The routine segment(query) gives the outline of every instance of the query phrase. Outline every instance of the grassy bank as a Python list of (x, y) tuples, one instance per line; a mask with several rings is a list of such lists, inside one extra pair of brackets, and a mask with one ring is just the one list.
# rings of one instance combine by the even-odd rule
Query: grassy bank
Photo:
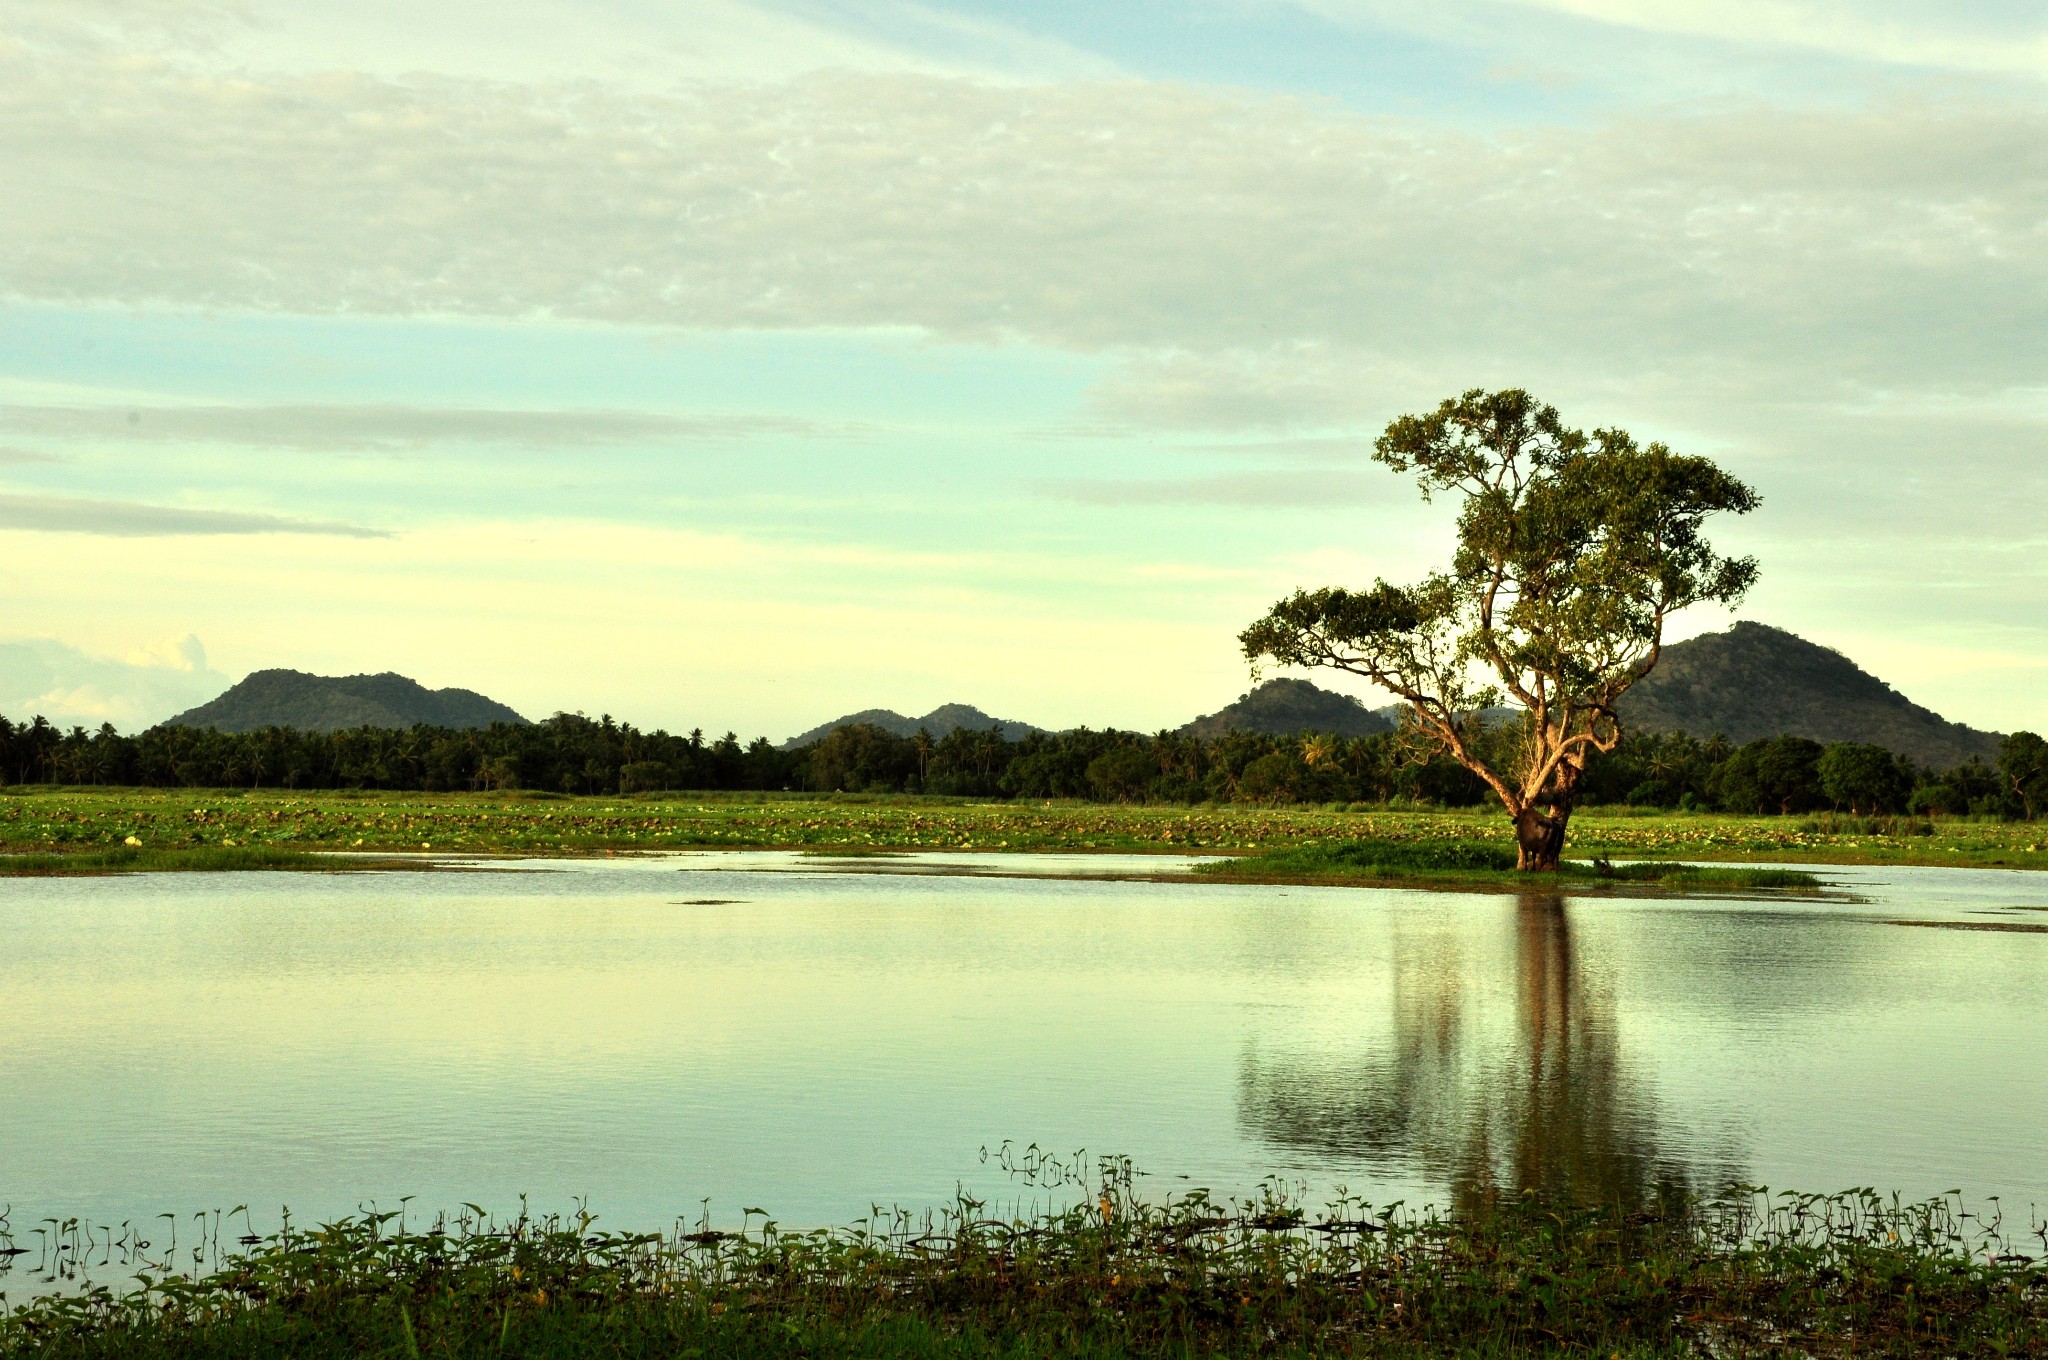
[(1219, 1206), (1200, 1193), (1160, 1206), (1134, 1199), (1128, 1176), (1112, 1178), (1099, 1195), (1068, 1211), (1007, 1220), (966, 1199), (939, 1215), (878, 1217), (843, 1232), (609, 1234), (587, 1220), (442, 1225), (408, 1232), (390, 1214), (250, 1239), (197, 1282), (143, 1272), (141, 1288), (21, 1304), (0, 1322), (0, 1355), (11, 1357), (393, 1356), (958, 1357), (1270, 1355), (1364, 1356), (2041, 1355), (2048, 1346), (2048, 1274), (1942, 1204), (1903, 1208), (1864, 1194), (1829, 1199), (1755, 1196), (1701, 1209), (1654, 1203), (1602, 1212), (1516, 1201), (1449, 1221), (1345, 1202), (1314, 1216), (1279, 1198)]
[[(530, 795), (241, 792), (12, 787), (0, 789), (0, 852), (53, 853), (117, 849), (131, 836), (151, 850), (208, 847), (545, 854), (716, 847), (1244, 853), (1350, 841), (1512, 843), (1506, 820), (1496, 810), (1409, 811), (1370, 807), (1201, 807), (962, 802), (945, 799), (705, 795), (574, 798)], [(1568, 854), (1578, 860), (1684, 859), (1752, 862), (1883, 863), (2048, 868), (2048, 824), (1738, 817), (1708, 814), (1637, 815), (1630, 809), (1589, 809), (1574, 819)]]
[[(1517, 856), (1510, 846), (1472, 841), (1394, 841), (1358, 840), (1283, 848), (1197, 866), (1196, 872), (1208, 877), (1247, 882), (1315, 884), (1419, 884), (1450, 887), (1467, 886), (1499, 890), (1527, 881), (1516, 869)], [(1605, 860), (1568, 861), (1562, 865), (1553, 882), (1579, 890), (1599, 887), (1755, 891), (1817, 891), (1823, 885), (1813, 874), (1794, 870), (1640, 861), (1617, 865)]]
[(270, 847), (198, 845), (154, 849), (125, 847), (53, 853), (0, 853), (0, 877), (79, 876), (151, 872), (259, 870), (331, 870), (337, 867), (332, 858), (310, 851)]

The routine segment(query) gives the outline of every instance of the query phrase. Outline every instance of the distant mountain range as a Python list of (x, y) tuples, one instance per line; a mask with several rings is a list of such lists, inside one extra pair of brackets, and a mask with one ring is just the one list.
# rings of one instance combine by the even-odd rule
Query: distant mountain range
[(921, 729), (938, 738), (960, 728), (982, 731), (998, 726), (1006, 740), (1015, 741), (1043, 729), (1018, 721), (997, 719), (970, 705), (949, 702), (920, 717), (910, 718), (888, 709), (870, 709), (847, 715), (815, 727), (784, 742), (783, 749), (793, 749), (821, 739), (840, 727), (858, 724), (872, 725), (900, 737), (912, 737)]
[[(1741, 621), (1726, 632), (1701, 636), (1666, 647), (1658, 667), (1621, 701), (1622, 716), (1631, 725), (1645, 731), (1685, 731), (1702, 738), (1719, 733), (1738, 743), (1790, 733), (1826, 743), (1855, 742), (1881, 746), (1935, 769), (1946, 769), (1975, 757), (1996, 759), (2001, 736), (1951, 722), (1912, 702), (1839, 653), (1767, 625)], [(1267, 682), (1219, 712), (1196, 719), (1180, 730), (1207, 738), (1235, 729), (1284, 735), (1312, 729), (1356, 737), (1396, 728), (1406, 706), (1400, 704), (1369, 710), (1355, 700), (1294, 678)], [(1514, 717), (1516, 709), (1488, 710), (1490, 721)]]
[(1304, 680), (1285, 677), (1264, 683), (1217, 712), (1194, 719), (1178, 730), (1184, 734), (1210, 740), (1232, 730), (1284, 735), (1308, 731), (1333, 733), (1347, 737), (1367, 736), (1394, 730), (1396, 724), (1384, 713), (1368, 709), (1356, 699), (1324, 689)]
[(430, 690), (397, 673), (326, 677), (285, 669), (256, 671), (215, 699), (167, 720), (167, 724), (240, 733), (276, 726), (323, 732), (363, 727), (409, 728), (420, 723), (459, 729), (487, 727), (496, 723), (526, 724), (528, 720), (510, 708), (475, 692), (456, 688)]
[[(1790, 733), (1822, 741), (1878, 744), (1937, 770), (1997, 753), (2001, 736), (1957, 724), (1913, 703), (1839, 653), (1763, 624), (1741, 622), (1726, 631), (1668, 645), (1658, 668), (1622, 700), (1623, 718), (1636, 729), (1725, 736), (1738, 743)], [(404, 728), (423, 723), (460, 729), (528, 721), (509, 707), (466, 689), (429, 690), (397, 673), (327, 678), (283, 669), (255, 672), (217, 698), (168, 720), (169, 724), (242, 732), (278, 725), (323, 732), (365, 726)], [(1179, 731), (1207, 739), (1235, 729), (1283, 735), (1315, 730), (1353, 737), (1392, 731), (1402, 715), (1400, 704), (1376, 710), (1303, 679), (1269, 680), (1217, 712), (1196, 718)], [(961, 728), (981, 731), (996, 727), (1011, 741), (1045, 730), (1014, 719), (998, 719), (971, 705), (950, 702), (916, 718), (878, 707), (846, 715), (787, 740), (784, 750), (815, 742), (842, 726), (865, 723), (906, 738), (923, 728), (937, 738)]]
[(1954, 723), (1913, 703), (1840, 653), (1774, 627), (1739, 621), (1727, 632), (1700, 636), (1667, 647), (1657, 668), (1624, 697), (1619, 707), (1625, 720), (1647, 731), (1686, 731), (1701, 737), (1719, 733), (1738, 743), (1790, 733), (1826, 743), (1855, 742), (1882, 746), (1932, 768), (1946, 769), (1974, 757), (1996, 758), (2001, 736)]

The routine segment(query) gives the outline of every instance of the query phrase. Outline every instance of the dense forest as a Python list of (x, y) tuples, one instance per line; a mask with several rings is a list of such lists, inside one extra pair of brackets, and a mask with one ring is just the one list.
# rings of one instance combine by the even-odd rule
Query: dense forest
[[(975, 797), (1169, 802), (1477, 804), (1488, 794), (1474, 776), (1442, 756), (1426, 755), (1406, 730), (1347, 738), (1324, 733), (1281, 736), (1239, 731), (1208, 737), (1080, 729), (1008, 740), (997, 730), (901, 737), (867, 724), (846, 725), (803, 747), (782, 751), (767, 741), (643, 731), (611, 719), (562, 714), (540, 723), (471, 729), (367, 727), (321, 734), (278, 728), (241, 734), (166, 725), (133, 736), (0, 718), (0, 783), (131, 786), (504, 791), (528, 789), (577, 794), (702, 790), (914, 792)], [(2026, 732), (2006, 738), (1997, 758), (1929, 772), (1879, 747), (1785, 736), (1736, 745), (1721, 739), (1631, 732), (1617, 751), (1592, 765), (1582, 803), (1777, 814), (1836, 809), (1864, 815), (1907, 813), (2035, 818), (2048, 811), (2048, 742)], [(1514, 724), (1476, 730), (1480, 742), (1513, 742)]]

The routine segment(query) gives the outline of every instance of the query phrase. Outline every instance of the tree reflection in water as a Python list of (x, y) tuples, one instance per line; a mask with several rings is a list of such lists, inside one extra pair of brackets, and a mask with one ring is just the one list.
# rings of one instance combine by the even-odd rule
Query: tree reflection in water
[(1447, 930), (1422, 943), (1397, 936), (1391, 1045), (1369, 1055), (1247, 1053), (1240, 1076), (1239, 1119), (1246, 1132), (1269, 1143), (1329, 1159), (1418, 1172), (1449, 1187), (1453, 1210), (1471, 1210), (1505, 1194), (1535, 1193), (1575, 1203), (1631, 1206), (1733, 1179), (1725, 1169), (1684, 1164), (1659, 1152), (1649, 1099), (1634, 1086), (1619, 1054), (1611, 996), (1588, 982), (1574, 947), (1569, 908), (1557, 894), (1528, 894), (1519, 899), (1513, 913), (1513, 1028), (1484, 1024), (1485, 978), (1467, 962), (1457, 933)]

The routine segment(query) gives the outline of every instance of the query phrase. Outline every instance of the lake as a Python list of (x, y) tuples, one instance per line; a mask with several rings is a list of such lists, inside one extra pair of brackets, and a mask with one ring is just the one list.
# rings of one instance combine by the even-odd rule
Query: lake
[[(956, 1190), (1023, 1195), (984, 1148), (1129, 1154), (1158, 1194), (1195, 1185), (1242, 1192), (1267, 1175), (1418, 1205), (1535, 1184), (1608, 1199), (1674, 1183), (1999, 1195), (2010, 1221), (2048, 1198), (2048, 875), (1934, 869), (1829, 869), (1831, 900), (1671, 900), (1229, 885), (1172, 881), (1188, 862), (1164, 858), (968, 856), (826, 862), (783, 854), (715, 854), (489, 865), (472, 872), (251, 873), (0, 880), (0, 1193), (17, 1237), (44, 1215), (117, 1222), (247, 1203), (267, 1227), (285, 1204), (302, 1223), (372, 1204), (564, 1208), (580, 1196), (612, 1227), (659, 1227), (759, 1206), (788, 1226), (847, 1222), (879, 1203), (932, 1204)], [(1061, 877), (962, 875), (961, 867)]]

